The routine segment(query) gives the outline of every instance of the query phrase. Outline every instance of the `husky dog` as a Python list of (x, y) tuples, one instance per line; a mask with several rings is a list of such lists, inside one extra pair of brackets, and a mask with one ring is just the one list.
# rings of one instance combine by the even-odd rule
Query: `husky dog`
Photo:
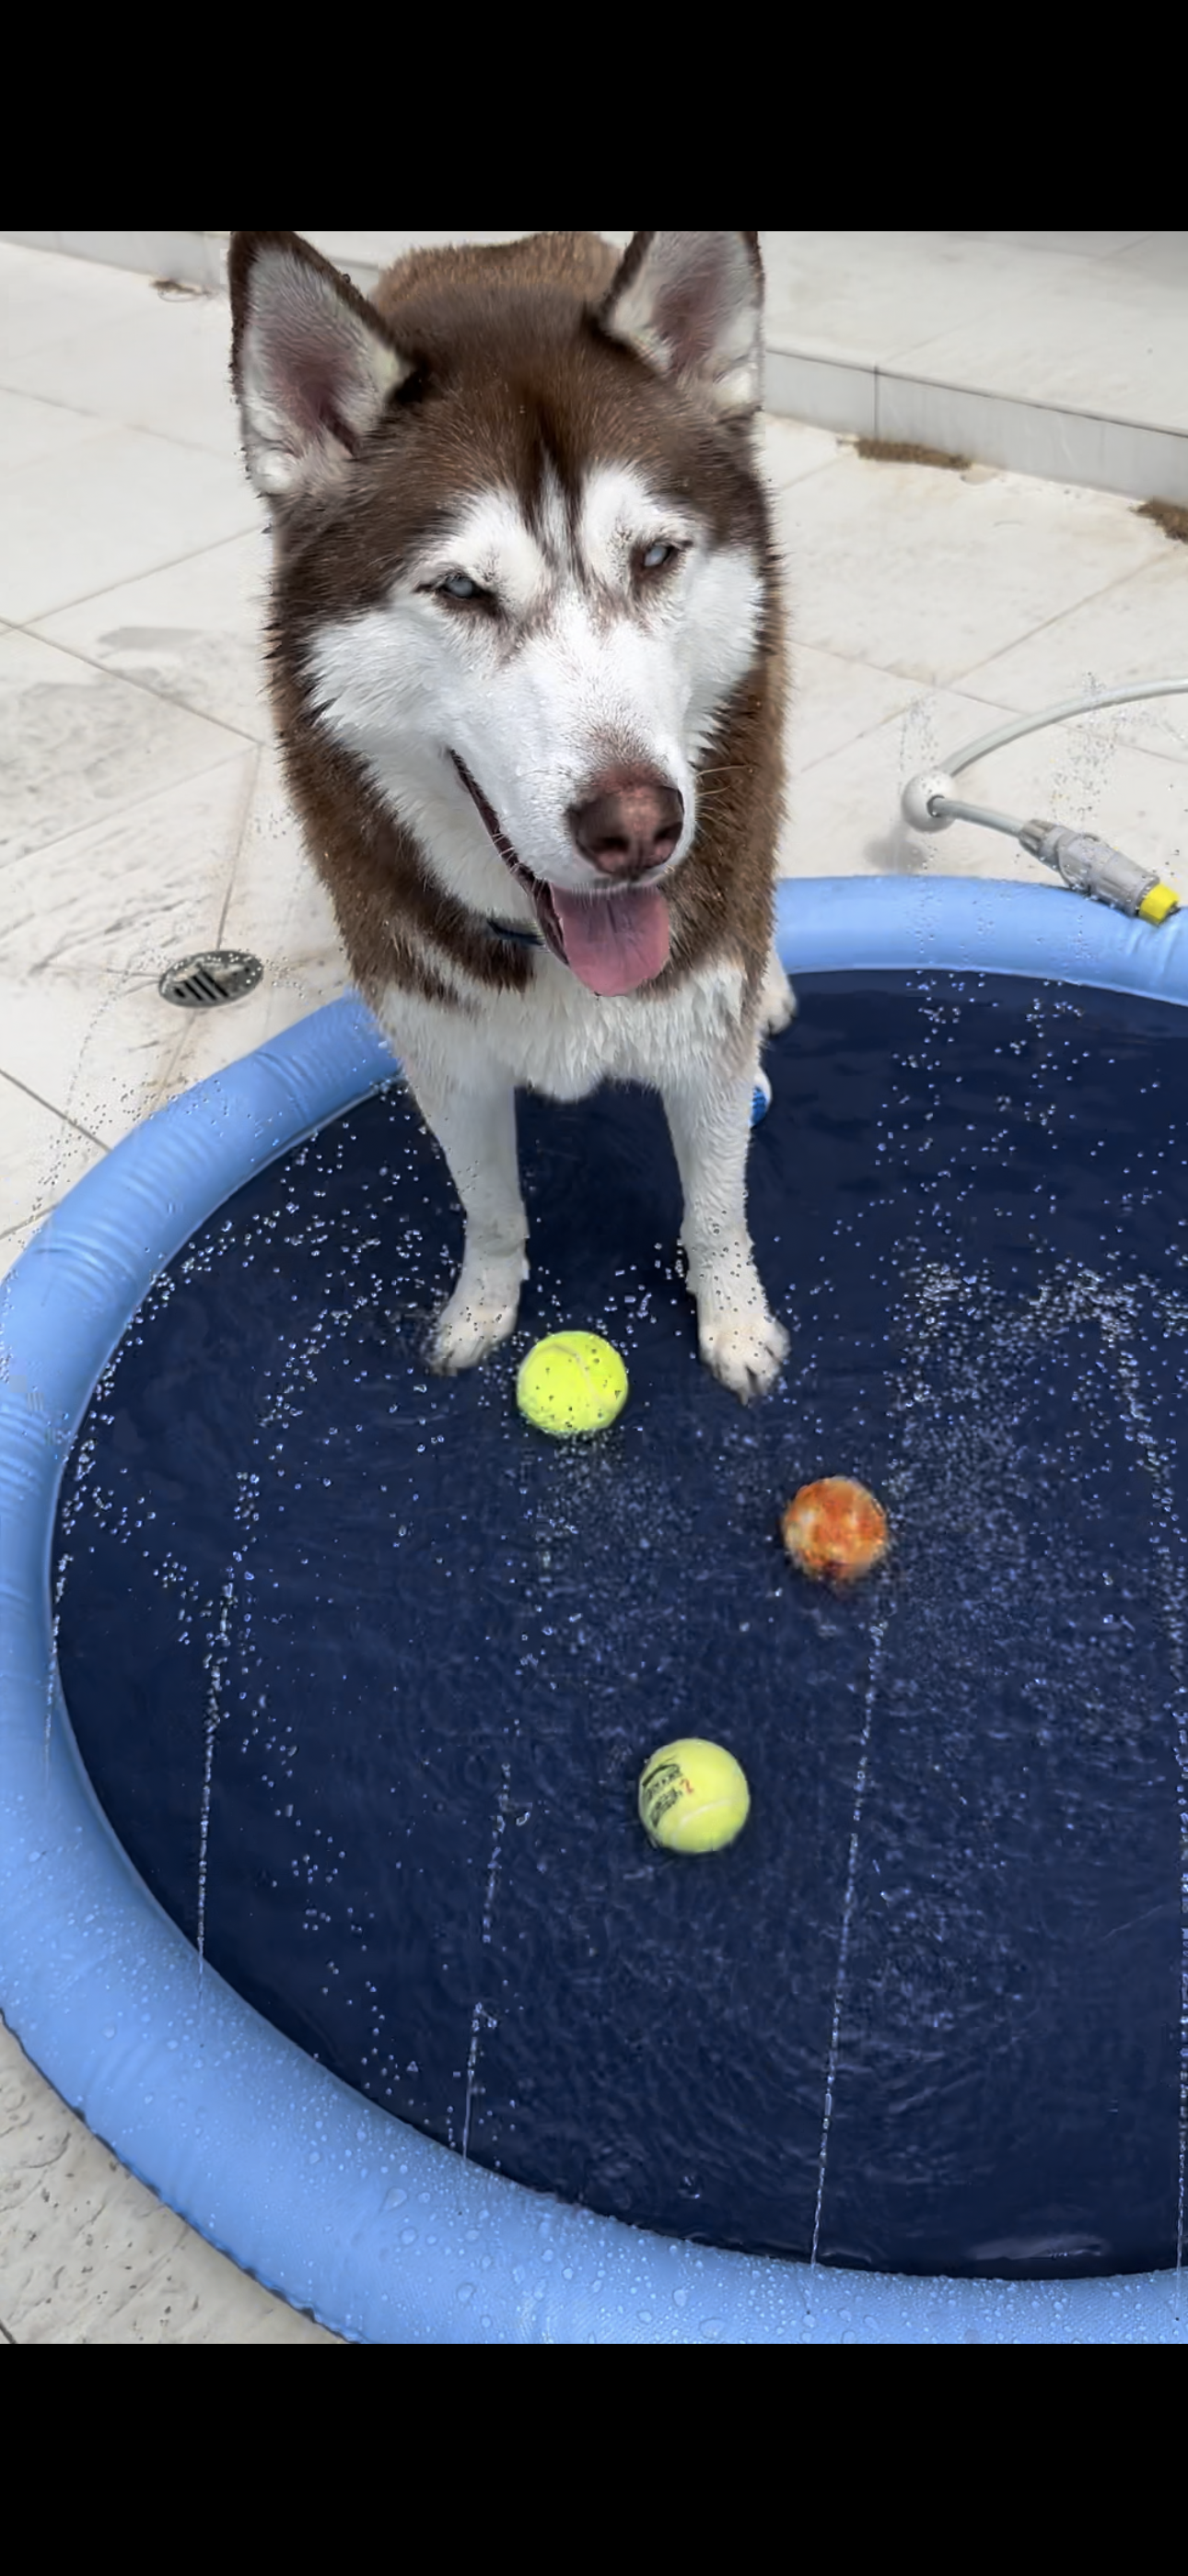
[(430, 1346), (439, 1370), (469, 1368), (512, 1331), (528, 1263), (515, 1134), (516, 1086), (571, 1101), (607, 1080), (644, 1083), (661, 1093), (684, 1193), (682, 1242), (704, 1361), (743, 1400), (770, 1387), (788, 1347), (759, 1281), (745, 1221), (745, 1172), (760, 1042), (795, 1006), (771, 944), (785, 690), (778, 577), (752, 431), (760, 396), (762, 271), (755, 233), (638, 233), (622, 257), (595, 234), (539, 234), (510, 245), (416, 251), (386, 271), (370, 300), (293, 233), (240, 231), (231, 238), (232, 366), (248, 469), (274, 520), (271, 681), (288, 782), (360, 989), (393, 1044), (421, 1113), (444, 1153), (465, 1213), (465, 1259)]

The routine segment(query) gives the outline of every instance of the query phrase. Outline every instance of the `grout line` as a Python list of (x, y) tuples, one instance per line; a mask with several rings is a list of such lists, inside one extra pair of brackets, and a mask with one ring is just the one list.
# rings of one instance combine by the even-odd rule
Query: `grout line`
[[(17, 400), (40, 406), (69, 417), (78, 424), (80, 441), (120, 425), (106, 415), (84, 412), (78, 406), (44, 394), (30, 392), (25, 388), (8, 382), (0, 360), (0, 391)], [(59, 447), (52, 452), (52, 458), (35, 453), (6, 469), (11, 474), (69, 454), (69, 448)]]
[[(67, 415), (77, 421), (83, 433), (128, 431), (192, 448), (195, 442), (109, 412), (93, 412), (47, 393), (30, 391), (27, 387), (9, 382), (4, 371), (4, 361), (0, 358), (0, 390), (13, 398)], [(45, 462), (51, 462), (69, 451), (57, 448), (50, 456), (31, 455), (7, 470), (15, 474)], [(86, 335), (86, 330), (98, 331), (111, 326), (96, 324), (63, 335), (63, 344)], [(228, 426), (234, 446), (235, 415), (229, 402)], [(204, 448), (202, 452), (226, 456), (224, 449)], [(27, 354), (31, 357), (43, 355), (41, 346)], [(44, 344), (48, 352), (61, 344), (55, 342)]]
[[(173, 706), (201, 722), (229, 734), (236, 744), (242, 743), (257, 750), (261, 747), (261, 737), (228, 722), (227, 718), (210, 716), (183, 697), (135, 672), (128, 672), (113, 664), (104, 662), (80, 647), (39, 632), (39, 624), (67, 611), (48, 611), (44, 621), (25, 623), (9, 621), (3, 631), (20, 634), (57, 652), (63, 652), (104, 679), (134, 688), (158, 702)], [(266, 683), (261, 662), (261, 683), (263, 692)], [(114, 584), (113, 591), (134, 585)], [(134, 578), (153, 579), (155, 573)], [(68, 607), (83, 604), (71, 602)], [(104, 593), (90, 595), (101, 598)]]
[[(218, 911), (212, 944), (219, 948), (225, 943), (227, 918), (233, 902), (262, 773), (264, 747), (257, 742), (255, 763), (244, 788), (234, 844), (226, 871), (223, 896)], [(172, 1043), (163, 1039), (157, 1075), (153, 1106), (159, 1106), (174, 1095), (175, 1086), (184, 1080), (189, 1057), (193, 1054), (197, 1029), (185, 1023), (201, 1018), (202, 1014), (180, 1013), (178, 1017), (181, 1024)], [(272, 978), (266, 974), (265, 987)]]
[[(1108, 602), (1112, 593), (1124, 590), (1130, 582), (1141, 578), (1153, 567), (1158, 568), (1170, 559), (1166, 539), (1162, 551), (1156, 548), (1147, 562), (1113, 574), (1097, 588), (1066, 607), (1054, 609), (1050, 615), (1036, 619), (1020, 642), (1029, 645), (1065, 620), (1080, 613), (1085, 608)], [(1000, 658), (996, 655), (971, 664), (961, 677), (950, 684), (957, 686), (982, 667), (987, 659)], [(1008, 650), (1017, 650), (1018, 646), (1010, 646)], [(1125, 496), (1115, 495), (1121, 501)]]
[[(768, 338), (764, 343), (764, 357), (786, 365), (818, 369), (852, 380), (853, 389), (873, 399), (877, 410), (881, 393), (898, 391), (1001, 406), (1006, 412), (1021, 411), (1056, 422), (1069, 421), (1095, 429), (1116, 430), (1138, 439), (1157, 438), (1188, 442), (1188, 426), (1181, 422), (1163, 422), (1095, 408), (1090, 402), (1005, 391), (993, 385), (934, 376), (900, 358), (881, 360), (856, 358), (818, 344), (805, 349)], [(802, 416), (765, 403), (764, 408), (772, 417), (795, 419)], [(832, 427), (829, 421), (808, 425)], [(840, 434), (856, 434), (843, 427)]]
[[(56, 852), (85, 833), (92, 833), (108, 822), (117, 823), (154, 799), (188, 787), (241, 759), (252, 749), (258, 754), (264, 746), (245, 737), (232, 736), (225, 752), (186, 775), (159, 782), (147, 790), (77, 824), (47, 843), (37, 842), (15, 849), (7, 860), (0, 860), (0, 887), (6, 867)], [(123, 975), (123, 970), (106, 968), (98, 971)], [(150, 980), (150, 970), (144, 969), (141, 980)]]
[[(766, 351), (768, 371), (767, 418), (792, 420), (846, 437), (863, 434), (909, 438), (948, 448), (958, 443), (1000, 470), (1064, 487), (1070, 485), (1134, 500), (1188, 497), (1188, 429), (1116, 418), (1067, 402), (1057, 403), (894, 372), (886, 367), (779, 349), (769, 341)], [(954, 429), (954, 411), (969, 411), (973, 426)]]
[[(268, 534), (258, 519), (253, 526), (234, 529), (206, 544), (153, 563), (116, 581), (106, 581), (94, 590), (82, 593), (39, 610), (35, 617), (16, 618), (0, 607), (0, 626), (35, 635), (38, 624), (114, 592), (197, 560), (217, 547), (254, 533), (262, 537)], [(108, 423), (114, 434), (123, 434), (124, 424)], [(184, 443), (161, 438), (160, 444), (184, 447)], [(132, 434), (160, 437), (160, 433), (136, 432)], [(49, 643), (51, 639), (38, 635), (37, 640)], [(218, 451), (204, 450), (213, 456)]]
[[(6, 1082), (84, 1138), (104, 1154), (109, 1150), (107, 1143), (76, 1119), (21, 1080), (0, 1066), (0, 1080)], [(27, 1221), (21, 1218), (17, 1224)]]
[[(182, 431), (164, 431), (143, 420), (133, 419), (107, 409), (85, 410), (77, 403), (68, 403), (8, 382), (0, 366), (0, 391), (14, 399), (45, 405), (76, 420), (80, 426), (80, 445), (89, 431), (94, 434), (125, 433), (148, 437), (182, 448), (186, 453), (213, 456), (226, 461), (228, 444), (235, 450), (234, 413), (229, 403), (228, 441), (222, 444), (187, 436)], [(67, 448), (55, 449), (53, 457), (29, 456), (9, 470), (14, 474), (69, 453)], [(86, 331), (65, 333), (62, 343), (46, 343), (46, 355), (57, 347), (86, 336)], [(101, 325), (86, 326), (98, 335)], [(41, 357), (40, 349), (29, 354)]]
[(1054, 400), (950, 379), (913, 366), (905, 356), (872, 363), (869, 372), (873, 378), (877, 397), (881, 388), (897, 388), (932, 395), (995, 403), (1009, 410), (1023, 410), (1059, 421), (1069, 420), (1105, 430), (1121, 430), (1129, 436), (1188, 439), (1188, 431), (1183, 424), (1169, 424), (1101, 410), (1073, 399)]
[(255, 765), (245, 786), (234, 844), (227, 871), (224, 894), (219, 911), (214, 944), (222, 945), (228, 916), (245, 851), (247, 837), (261, 780), (264, 746), (257, 742)]

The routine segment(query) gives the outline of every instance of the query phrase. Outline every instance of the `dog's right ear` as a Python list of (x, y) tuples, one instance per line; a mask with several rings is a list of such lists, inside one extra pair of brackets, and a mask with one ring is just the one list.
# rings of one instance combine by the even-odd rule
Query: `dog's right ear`
[(233, 318), (231, 374), (239, 406), (247, 468), (257, 490), (270, 502), (285, 501), (339, 480), (393, 393), (412, 371), (379, 316), (358, 290), (313, 248), (292, 232), (238, 232), (232, 233), (227, 267)]

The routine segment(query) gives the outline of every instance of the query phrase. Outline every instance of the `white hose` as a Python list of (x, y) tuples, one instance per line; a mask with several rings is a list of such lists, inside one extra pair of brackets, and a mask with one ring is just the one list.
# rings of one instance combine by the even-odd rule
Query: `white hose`
[(1025, 819), (1009, 815), (999, 810), (972, 804), (949, 798), (935, 800), (936, 811), (942, 813), (946, 823), (953, 820), (968, 820), (1017, 838), (1025, 827)]
[(1188, 678), (1156, 680), (1088, 695), (1053, 706), (1036, 715), (1018, 718), (965, 746), (940, 766), (947, 775), (954, 777), (981, 758), (1029, 733), (1078, 715), (1113, 705), (1188, 692)]

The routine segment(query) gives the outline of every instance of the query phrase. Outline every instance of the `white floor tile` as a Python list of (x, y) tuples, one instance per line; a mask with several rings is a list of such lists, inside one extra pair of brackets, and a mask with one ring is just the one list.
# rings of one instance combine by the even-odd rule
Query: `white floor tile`
[[(243, 749), (232, 761), (10, 865), (3, 876), (8, 927), (0, 953), (0, 1069), (108, 1145), (154, 1105), (186, 1035), (186, 1014), (163, 1000), (156, 988), (160, 973), (175, 958), (218, 943), (248, 811), (257, 755)], [(38, 1204), (54, 1191), (52, 1175), (38, 1182)]]
[(132, 582), (103, 592), (37, 623), (35, 633), (144, 688), (185, 704), (197, 713), (256, 740), (272, 739), (273, 725), (265, 685), (262, 645), (270, 564), (270, 541), (262, 528)]
[(139, 688), (38, 637), (13, 628), (0, 636), (0, 768), (5, 782), (0, 805), (0, 871), (25, 852), (43, 848), (84, 827), (110, 817), (117, 825), (107, 858), (117, 885), (122, 871), (118, 818), (134, 810), (138, 799), (222, 765), (244, 751), (243, 738), (144, 688)]
[(762, 237), (767, 278), (767, 333), (773, 348), (872, 364), (892, 363), (923, 341), (1012, 308), (1017, 297), (1060, 286), (1070, 270), (1067, 255), (966, 235), (890, 231), (877, 234), (841, 231), (830, 233), (767, 233)]
[(268, 970), (262, 998), (270, 982), (268, 1034), (326, 999), (337, 998), (350, 984), (330, 901), (308, 857), (301, 828), (290, 806), (276, 750), (263, 753), (254, 781), (223, 925), (225, 944), (246, 947), (262, 957)]
[(0, 488), (0, 616), (19, 623), (43, 617), (59, 608), (257, 527), (259, 507), (234, 456), (220, 457), (136, 430), (111, 429), (11, 473)]
[(277, 754), (265, 751), (251, 789), (232, 880), (221, 921), (219, 946), (246, 950), (260, 959), (265, 971), (261, 984), (244, 1001), (207, 1012), (173, 1012), (180, 1025), (176, 1045), (163, 1065), (153, 1105), (226, 1066), (326, 1002), (340, 999), (352, 986), (328, 898), (305, 853), (302, 837), (282, 784)]
[(5, 362), (2, 381), (9, 387), (125, 427), (141, 429), (233, 459), (238, 451), (238, 429), (229, 375), (230, 313), (224, 297), (160, 298), (145, 279), (138, 312), (70, 335)]
[(0, 391), (0, 472), (7, 474), (18, 468), (48, 458), (100, 434), (103, 424), (86, 413), (55, 402), (42, 401), (21, 393)]
[(1111, 259), (1120, 253), (1141, 251), (1146, 244), (1182, 238), (1178, 236), (1106, 231), (992, 231), (966, 233), (965, 238), (1069, 253), (1087, 259)]
[(767, 414), (760, 424), (760, 447), (765, 475), (772, 488), (777, 490), (838, 461), (839, 439), (834, 431)]
[(4, 382), (7, 361), (69, 337), (76, 330), (89, 330), (106, 321), (113, 322), (143, 307), (146, 290), (144, 278), (119, 270), (50, 255), (45, 249), (28, 247), (0, 240), (0, 383)]
[[(1163, 553), (1155, 560), (1013, 644), (963, 676), (964, 692), (1032, 712), (1082, 694), (1152, 678), (1188, 677), (1188, 547), (1166, 540)], [(1188, 758), (1188, 695), (1101, 713), (1093, 722), (1145, 749), (1181, 760)]]
[(780, 521), (796, 630), (806, 644), (935, 685), (950, 681), (1091, 595), (1159, 557), (1166, 540), (1124, 502), (1111, 496), (1056, 488), (1008, 473), (977, 484), (947, 470), (866, 460), (847, 453), (828, 471), (791, 485), (780, 498)]
[(1115, 256), (1119, 269), (1165, 281), (1182, 291), (1188, 283), (1188, 231), (1147, 233), (1119, 244)]
[(0, 1272), (4, 1272), (49, 1208), (103, 1155), (103, 1143), (61, 1117), (53, 1107), (0, 1072), (0, 1222)]
[(788, 728), (789, 769), (793, 777), (873, 731), (904, 710), (919, 697), (919, 684), (910, 678), (886, 672), (797, 643), (793, 619), (791, 651), (791, 699)]
[(195, 2234), (119, 2164), (29, 2063), (12, 2034), (0, 2025), (0, 2328), (20, 2344), (335, 2344), (339, 2339), (269, 2294)]
[(968, 832), (962, 844), (960, 825), (928, 842), (908, 834), (900, 815), (900, 794), (911, 777), (938, 764), (942, 752), (990, 727), (994, 713), (982, 704), (973, 707), (955, 692), (915, 690), (897, 713), (837, 750), (806, 764), (797, 750), (795, 710), (791, 727), (793, 753), (781, 854), (782, 874), (801, 877), (879, 873), (915, 874), (930, 864), (943, 839), (945, 855), (936, 862), (941, 873), (962, 873), (962, 848), (972, 848), (974, 860), (989, 853), (994, 873), (1011, 873), (1011, 844)]
[(950, 330), (925, 323), (912, 345), (899, 350), (899, 359), (949, 385), (988, 388), (1003, 396), (1181, 432), (1188, 430), (1188, 338), (1183, 327), (1184, 278), (1175, 285), (1137, 270), (1131, 275), (1098, 275), (1094, 297), (1088, 306), (1075, 291), (1061, 297), (1023, 282), (1000, 304), (964, 315)]
[(153, 277), (171, 278), (191, 275), (196, 267), (202, 271), (203, 282), (214, 286), (220, 273), (216, 262), (201, 253), (213, 238), (206, 234), (164, 230), (135, 233), (66, 231), (57, 237), (62, 252), (119, 268), (137, 268), (150, 284)]

